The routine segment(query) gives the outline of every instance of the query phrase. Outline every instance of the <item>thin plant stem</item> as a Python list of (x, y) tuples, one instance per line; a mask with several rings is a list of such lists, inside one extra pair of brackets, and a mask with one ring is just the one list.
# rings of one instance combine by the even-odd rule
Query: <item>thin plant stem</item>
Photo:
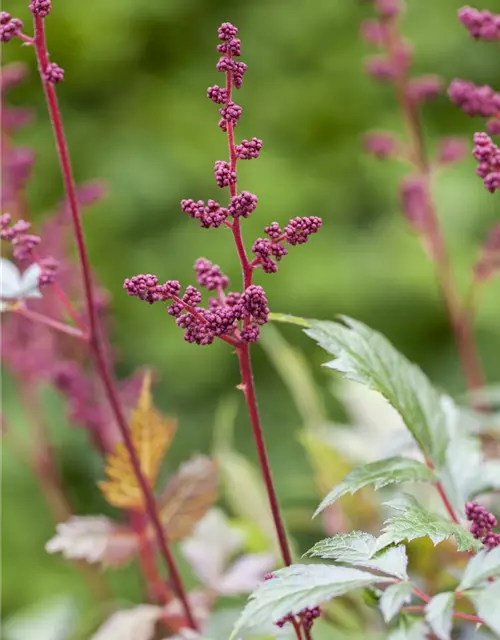
[[(259, 414), (254, 384), (249, 343), (242, 343), (237, 348), (242, 384), (254, 437), (260, 466), (266, 489), (283, 561), (288, 567), (292, 562), (292, 557), (285, 530), (273, 481)], [(235, 217), (231, 227), (242, 270), (243, 285), (245, 291), (252, 283), (253, 268), (250, 263), (244, 246), (239, 217)], [(237, 158), (234, 137), (234, 124), (228, 120), (227, 125), (227, 133), (230, 168), (232, 172), (236, 171)], [(226, 75), (226, 107), (231, 102), (232, 80), (232, 72), (228, 71)], [(237, 182), (230, 184), (230, 193), (231, 199), (237, 195)]]
[(452, 521), (457, 524), (460, 524), (458, 517), (447, 495), (441, 482), (437, 482), (435, 486), (448, 513)]
[(288, 566), (292, 564), (292, 559), (284, 525), (279, 506), (271, 472), (260, 420), (253, 378), (249, 345), (246, 343), (237, 350), (239, 361), (243, 389), (252, 427), (259, 461), (264, 480), (281, 553), (284, 563)]
[(147, 533), (148, 523), (147, 515), (142, 512), (135, 511), (131, 511), (129, 516), (132, 528), (136, 531), (139, 541), (139, 559), (142, 571), (146, 579), (149, 588), (154, 596), (155, 600), (164, 605), (168, 603), (171, 598), (171, 594), (167, 586), (158, 573), (156, 565), (155, 554)]
[(294, 628), (298, 640), (302, 640), (303, 636), (302, 635), (302, 628), (300, 624), (296, 618), (292, 618), (292, 624)]
[[(442, 501), (445, 508), (449, 515), (451, 520), (457, 524), (460, 524), (460, 521), (447, 495), (441, 482), (439, 480), (434, 483), (437, 491)], [(435, 468), (430, 459), (426, 458), (426, 464), (432, 472)]]
[(100, 336), (89, 260), (81, 220), (70, 158), (61, 115), (54, 86), (45, 79), (45, 70), (49, 61), (45, 35), (44, 20), (37, 15), (34, 19), (35, 36), (34, 40), (39, 70), (46, 98), (62, 174), (67, 199), (72, 220), (79, 259), (81, 265), (89, 326), (89, 345), (95, 360), (98, 373), (103, 383), (108, 400), (117, 423), (132, 465), (136, 477), (143, 494), (145, 509), (153, 527), (159, 548), (170, 574), (170, 578), (175, 591), (183, 607), (188, 623), (194, 629), (198, 628), (192, 612), (182, 580), (159, 517), (154, 497), (141, 468), (140, 462), (134, 447), (128, 426), (111, 376), (103, 344)]
[(61, 332), (85, 341), (88, 341), (88, 336), (81, 330), (72, 326), (26, 308), (19, 307), (12, 310), (17, 314), (35, 322), (38, 322), (46, 325), (57, 331)]
[[(453, 611), (452, 616), (457, 619), (460, 619), (476, 623), (477, 624), (484, 624), (483, 619), (474, 615)], [(427, 604), (432, 600), (432, 598), (417, 588), (413, 586), (412, 593)], [(402, 609), (409, 612), (412, 611), (424, 611), (426, 606), (418, 605), (411, 605)]]
[[(428, 216), (426, 234), (436, 272), (436, 276), (454, 337), (467, 386), (470, 392), (484, 386), (485, 380), (476, 345), (470, 314), (463, 312), (453, 275), (450, 261), (431, 192), (431, 166), (428, 160), (418, 108), (408, 96), (408, 73), (403, 69), (395, 77), (395, 87), (397, 100), (406, 125), (410, 141), (410, 154), (412, 162), (424, 183), (426, 192), (428, 208)], [(385, 19), (386, 47), (390, 58), (396, 62), (399, 39), (396, 29), (396, 18)]]
[[(241, 387), (244, 393), (251, 424), (260, 467), (264, 482), (280, 550), (284, 564), (289, 567), (292, 563), (292, 557), (280, 508), (273, 480), (257, 403), (250, 352), (250, 345), (243, 341), (236, 345), (242, 383)], [(234, 218), (230, 227), (232, 232), (241, 267), (244, 291), (251, 286), (254, 268), (256, 265), (250, 262), (244, 245), (239, 216)], [(230, 172), (236, 172), (237, 158), (234, 136), (234, 124), (230, 121), (226, 122)], [(231, 71), (226, 71), (226, 107), (230, 104), (232, 97), (233, 75)], [(297, 621), (293, 620), (293, 624), (297, 640), (302, 640), (302, 627)], [(237, 195), (237, 181), (229, 185), (231, 199)], [(243, 322), (243, 327), (247, 328), (249, 321), (246, 317)]]
[(305, 640), (312, 640), (311, 630), (309, 628), (305, 627), (304, 626), (304, 630)]

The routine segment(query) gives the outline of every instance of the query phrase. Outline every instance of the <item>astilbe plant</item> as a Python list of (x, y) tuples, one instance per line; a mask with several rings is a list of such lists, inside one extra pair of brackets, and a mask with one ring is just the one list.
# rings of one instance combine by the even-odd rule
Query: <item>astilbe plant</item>
[[(382, 336), (361, 323), (345, 317), (338, 323), (280, 316), (275, 319), (302, 326), (309, 337), (335, 359), (325, 364), (350, 379), (378, 391), (397, 411), (410, 435), (386, 447), (391, 455), (353, 470), (329, 492), (318, 508), (317, 515), (344, 497), (372, 485), (376, 489), (403, 483), (431, 483), (435, 488), (447, 517), (427, 509), (411, 494), (401, 494), (384, 504), (392, 511), (378, 537), (361, 531), (338, 534), (317, 543), (307, 555), (332, 560), (335, 564), (294, 565), (276, 572), (256, 590), (238, 622), (233, 637), (270, 617), (279, 625), (294, 612), (313, 607), (358, 588), (369, 588), (386, 624), (393, 626), (388, 638), (428, 638), (451, 639), (454, 624), (470, 622), (487, 627), (499, 637), (500, 619), (497, 606), (500, 596), (500, 537), (495, 516), (475, 498), (499, 490), (500, 477), (498, 461), (486, 458), (481, 439), (482, 430), (489, 422), (484, 404), (472, 409), (461, 408), (448, 396), (437, 390), (417, 367), (409, 362)], [(443, 140), (434, 163), (427, 158), (420, 119), (420, 103), (437, 96), (442, 82), (434, 76), (411, 78), (409, 74), (412, 53), (398, 31), (403, 6), (399, 0), (376, 0), (372, 2), (378, 18), (362, 24), (363, 37), (383, 50), (383, 55), (367, 60), (367, 71), (376, 79), (393, 84), (408, 129), (409, 143), (403, 144), (390, 134), (377, 132), (366, 137), (366, 148), (378, 158), (396, 157), (412, 165), (412, 174), (401, 183), (401, 201), (404, 214), (424, 244), (436, 270), (470, 392), (483, 386), (484, 380), (472, 332), (470, 309), (459, 305), (448, 258), (431, 193), (431, 180), (435, 168), (458, 160), (464, 153), (464, 143), (456, 139)], [(434, 546), (453, 536), (459, 552), (468, 551), (469, 559), (461, 576), (457, 569), (465, 563), (458, 552), (451, 561), (454, 578), (448, 589), (430, 597), (422, 588), (420, 575), (409, 575), (406, 542), (429, 536)], [(498, 106), (493, 90), (454, 81), (450, 87), (449, 96), (470, 114), (493, 118), (488, 124), (491, 135), (497, 133)], [(480, 163), (478, 172), (489, 191), (496, 192), (496, 146), (486, 134), (475, 134), (473, 154)], [(461, 21), (475, 38), (497, 41), (500, 16), (465, 8), (458, 13)], [(498, 271), (498, 224), (492, 231), (473, 270), (473, 286), (490, 279)], [(463, 609), (464, 600), (473, 605), (475, 613)], [(372, 626), (368, 632), (373, 636), (378, 630)]]
[[(238, 162), (258, 158), (263, 146), (261, 139), (234, 139), (243, 109), (233, 101), (248, 67), (238, 59), (242, 50), (237, 28), (228, 22), (220, 25), (217, 70), (225, 76), (225, 86), (210, 86), (206, 96), (219, 107), (219, 127), (227, 138), (229, 158), (214, 162), (214, 179), (226, 198), (181, 201), (181, 211), (205, 229), (227, 227), (233, 239), (241, 268), (241, 287), (230, 291), (230, 281), (219, 266), (202, 257), (195, 260), (196, 287), (150, 274), (133, 275), (124, 282), (125, 292), (149, 304), (163, 303), (188, 342), (205, 347), (219, 338), (235, 351), (272, 519), (284, 567), (277, 570), (275, 553), (245, 553), (244, 534), (213, 506), (217, 498), (217, 462), (205, 456), (193, 456), (169, 478), (164, 488), (157, 491), (159, 468), (172, 442), (177, 422), (161, 415), (152, 402), (152, 372), (143, 369), (119, 384), (113, 377), (107, 294), (97, 286), (88, 257), (79, 209), (105, 196), (99, 182), (76, 188), (54, 85), (65, 80), (63, 69), (49, 60), (44, 23), (52, 8), (51, 0), (31, 0), (34, 36), (27, 35), (21, 21), (4, 12), (0, 16), (0, 40), (19, 40), (35, 50), (61, 168), (66, 198), (35, 235), (29, 219), (23, 192), (34, 165), (33, 151), (14, 147), (12, 132), (29, 122), (29, 112), (4, 106), (2, 138), (4, 188), (0, 234), (14, 262), (2, 258), (1, 310), (7, 312), (1, 356), (17, 381), (37, 443), (26, 452), (60, 524), (46, 548), (70, 559), (117, 567), (137, 556), (147, 584), (149, 603), (114, 613), (92, 637), (96, 640), (127, 637), (133, 628), (134, 640), (151, 640), (159, 634), (178, 639), (200, 638), (218, 596), (242, 595), (256, 589), (234, 628), (233, 638), (288, 630), (299, 640), (310, 640), (319, 628), (334, 637), (336, 629), (328, 623), (329, 601), (362, 588), (383, 615), (369, 616), (363, 638), (381, 633), (388, 638), (451, 638), (453, 623), (481, 625), (499, 635), (500, 536), (489, 493), (500, 490), (499, 461), (486, 458), (480, 438), (489, 425), (488, 407), (464, 408), (437, 388), (381, 335), (351, 318), (327, 322), (274, 314), (274, 320), (298, 325), (333, 358), (326, 366), (382, 395), (400, 417), (406, 434), (390, 444), (390, 455), (350, 471), (324, 498), (316, 513), (334, 510), (340, 499), (372, 485), (375, 489), (417, 482), (432, 487), (445, 515), (422, 503), (423, 493), (397, 495), (385, 504), (391, 510), (379, 536), (366, 532), (337, 533), (310, 548), (308, 556), (332, 560), (333, 564), (294, 564), (272, 478), (258, 409), (250, 355), (251, 345), (263, 339), (259, 331), (272, 318), (265, 289), (253, 282), (255, 272), (275, 273), (289, 249), (304, 243), (322, 226), (319, 216), (295, 217), (285, 225), (271, 221), (247, 253), (242, 234), (243, 220), (257, 214), (258, 196), (238, 188)], [(387, 133), (368, 136), (367, 148), (379, 158), (398, 157), (410, 163), (413, 172), (401, 184), (402, 209), (434, 262), (470, 391), (483, 386), (483, 376), (473, 337), (471, 310), (459, 301), (431, 192), (433, 169), (460, 159), (465, 147), (460, 139), (444, 139), (435, 162), (427, 159), (420, 121), (420, 104), (436, 96), (442, 84), (434, 75), (410, 79), (411, 50), (398, 31), (401, 11), (399, 0), (374, 0), (377, 18), (363, 25), (363, 37), (382, 49), (383, 55), (367, 61), (369, 74), (393, 84), (408, 128), (409, 143), (403, 144)], [(51, 382), (66, 399), (70, 420), (85, 427), (105, 460), (106, 477), (98, 486), (109, 504), (123, 512), (122, 522), (103, 516), (76, 516), (67, 497), (38, 404), (42, 383)], [(447, 567), (452, 577), (445, 590), (429, 596), (420, 572), (408, 566), (407, 543), (428, 537), (434, 545), (452, 539), (454, 546)], [(494, 92), (455, 84), (449, 95), (470, 114), (489, 118), (488, 132), (495, 136), (498, 113)], [(486, 134), (476, 134), (474, 152), (488, 191), (497, 191), (497, 147)], [(500, 18), (466, 7), (459, 17), (474, 38), (498, 40)], [(499, 228), (487, 240), (472, 274), (475, 285), (489, 280), (499, 268)], [(172, 543), (180, 541), (180, 549), (199, 580), (198, 588), (188, 593), (172, 552)], [(2, 81), (2, 95), (24, 77), (22, 66), (6, 67)], [(106, 582), (95, 571), (86, 574), (101, 599), (109, 599)], [(166, 581), (157, 567), (158, 551), (170, 574)], [(72, 226), (78, 261), (71, 257), (69, 221)], [(6, 434), (17, 445), (14, 426), (7, 425)], [(76, 271), (79, 266), (83, 275), (83, 297)], [(200, 287), (209, 293), (204, 306)]]
[[(189, 535), (216, 500), (216, 465), (208, 458), (197, 456), (181, 467), (158, 496), (153, 495), (159, 467), (171, 441), (175, 423), (163, 418), (152, 405), (150, 373), (139, 371), (122, 384), (115, 381), (110, 367), (115, 357), (109, 341), (108, 296), (98, 287), (89, 262), (80, 213), (81, 207), (101, 199), (105, 193), (100, 182), (76, 187), (54, 85), (64, 80), (64, 71), (49, 59), (45, 34), (45, 20), (52, 10), (51, 0), (33, 0), (29, 7), (33, 17), (34, 36), (28, 36), (21, 21), (2, 11), (0, 18), (2, 43), (18, 39), (36, 52), (40, 76), (46, 98), (65, 190), (65, 199), (36, 235), (30, 222), (24, 191), (36, 160), (32, 150), (14, 147), (13, 132), (30, 121), (31, 112), (4, 106), (2, 134), (3, 180), (6, 187), (2, 192), (1, 238), (14, 261), (2, 257), (1, 288), (1, 310), (6, 313), (1, 357), (17, 381), (36, 441), (27, 450), (10, 424), (6, 424), (6, 436), (28, 460), (38, 477), (59, 525), (56, 537), (47, 544), (48, 551), (60, 551), (73, 560), (119, 566), (137, 555), (155, 607), (147, 609), (143, 622), (152, 634), (157, 621), (170, 633), (186, 627), (197, 629), (213, 605), (215, 593), (231, 594), (248, 592), (260, 576), (277, 564), (274, 556), (248, 560), (241, 570), (239, 565), (223, 580), (222, 566), (218, 584), (205, 582), (205, 591), (188, 595), (171, 549), (171, 543)], [(108, 481), (99, 485), (108, 502), (124, 512), (126, 523), (117, 523), (103, 516), (75, 516), (61, 479), (40, 406), (40, 397), (45, 384), (51, 383), (66, 397), (70, 420), (85, 427), (97, 448), (106, 458)], [(246, 292), (246, 307), (255, 324), (266, 320), (267, 309), (263, 292), (257, 287)], [(2, 78), (2, 96), (25, 77), (24, 66), (12, 65), (5, 68)], [(126, 613), (104, 625), (101, 637), (117, 637), (130, 619)], [(99, 599), (111, 599), (104, 579), (83, 567)], [(156, 565), (156, 551), (164, 558), (170, 579), (163, 579)], [(242, 335), (255, 336), (256, 326), (247, 322), (240, 335), (227, 340), (242, 342)], [(196, 306), (198, 293), (192, 287), (183, 298)], [(71, 256), (71, 226), (77, 250), (78, 263)], [(242, 541), (230, 549), (231, 555), (243, 548)], [(78, 265), (83, 275), (83, 297), (78, 277)], [(208, 287), (213, 280), (213, 270), (205, 275)], [(253, 154), (255, 145), (251, 143), (246, 153)], [(135, 616), (142, 619), (143, 608)]]
[[(33, 0), (29, 7), (33, 17), (34, 37), (27, 34), (20, 20), (3, 11), (0, 18), (2, 42), (18, 39), (35, 50), (59, 159), (66, 196), (57, 214), (46, 223), (39, 236), (33, 233), (23, 195), (35, 158), (30, 150), (12, 148), (12, 130), (27, 123), (27, 113), (8, 109), (2, 136), (6, 188), (1, 219), (1, 239), (10, 246), (14, 263), (2, 258), (2, 311), (9, 312), (6, 333), (10, 338), (3, 346), (3, 360), (19, 377), (20, 388), (27, 389), (25, 374), (33, 383), (35, 396), (42, 380), (51, 382), (67, 397), (70, 419), (86, 427), (100, 451), (106, 456), (109, 481), (100, 485), (107, 502), (123, 510), (130, 524), (118, 524), (102, 516), (88, 517), (71, 516), (72, 510), (57, 472), (57, 465), (45, 431), (43, 452), (37, 451), (36, 468), (46, 487), (49, 500), (55, 497), (66, 507), (54, 514), (60, 523), (56, 537), (47, 544), (48, 551), (62, 551), (67, 558), (118, 566), (137, 554), (153, 598), (162, 605), (144, 612), (147, 635), (159, 620), (170, 632), (187, 626), (196, 631), (210, 607), (206, 597), (188, 596), (169, 544), (187, 535), (215, 501), (214, 466), (209, 460), (195, 459), (180, 469), (157, 498), (153, 492), (160, 464), (171, 440), (172, 428), (153, 408), (150, 392), (150, 374), (144, 374), (139, 395), (139, 375), (120, 390), (110, 370), (111, 350), (105, 325), (106, 295), (96, 287), (88, 256), (79, 207), (101, 197), (100, 186), (77, 190), (54, 85), (64, 81), (64, 70), (49, 59), (45, 33), (45, 20), (52, 10), (51, 0)], [(211, 199), (206, 203), (183, 200), (182, 210), (206, 228), (224, 225), (231, 229), (241, 263), (243, 280), (242, 292), (226, 292), (229, 281), (219, 268), (203, 258), (195, 266), (199, 285), (216, 294), (203, 309), (199, 289), (189, 285), (181, 295), (180, 283), (170, 280), (161, 286), (154, 275), (139, 275), (125, 281), (127, 292), (148, 302), (169, 301), (168, 312), (185, 332), (185, 340), (207, 346), (217, 337), (234, 347), (240, 362), (242, 382), (283, 561), (289, 566), (292, 560), (270, 472), (255, 396), (249, 346), (259, 339), (259, 327), (268, 321), (269, 311), (265, 290), (252, 282), (256, 268), (272, 274), (289, 247), (304, 243), (322, 226), (320, 217), (292, 218), (282, 231), (276, 221), (264, 229), (266, 237), (255, 240), (250, 259), (244, 247), (240, 223), (257, 207), (257, 196), (237, 189), (236, 161), (257, 158), (263, 143), (255, 137), (235, 145), (234, 130), (243, 110), (231, 100), (232, 91), (240, 87), (247, 65), (234, 59), (241, 54), (235, 26), (225, 22), (219, 29), (219, 71), (226, 75), (226, 88), (210, 87), (207, 96), (221, 106), (219, 127), (228, 135), (230, 161), (217, 161), (214, 170), (217, 186), (230, 189), (226, 208)], [(209, 592), (229, 594), (248, 591), (257, 577), (275, 565), (275, 556), (262, 558), (239, 579), (234, 571), (227, 586), (210, 584)], [(67, 222), (71, 223), (83, 280), (83, 306), (75, 278), (75, 267), (68, 255)], [(300, 639), (303, 627), (307, 638), (317, 609), (289, 619)], [(128, 622), (128, 613), (109, 621), (102, 629), (102, 637), (114, 637)], [(2, 89), (6, 91), (21, 79), (20, 67), (10, 67), (5, 74)], [(155, 548), (162, 554), (171, 578), (166, 584), (156, 570)], [(21, 351), (30, 348), (32, 357), (28, 366)], [(28, 406), (39, 412), (31, 396)], [(32, 306), (31, 299), (40, 299), (39, 305)], [(28, 267), (21, 273), (16, 264)], [(67, 338), (79, 340), (76, 347)]]
[[(402, 0), (374, 0), (373, 6), (377, 17), (362, 23), (361, 34), (364, 39), (381, 50), (381, 54), (367, 58), (366, 70), (374, 79), (392, 85), (407, 132), (407, 141), (402, 141), (389, 132), (374, 132), (367, 135), (365, 141), (366, 150), (380, 159), (396, 158), (410, 165), (412, 172), (402, 180), (399, 189), (402, 212), (422, 243), (434, 266), (438, 283), (453, 332), (467, 385), (470, 391), (484, 386), (484, 376), (474, 337), (473, 324), (478, 289), (498, 272), (500, 248), (499, 238), (500, 227), (496, 224), (487, 236), (477, 261), (471, 270), (471, 280), (466, 294), (462, 299), (455, 282), (452, 266), (432, 192), (432, 183), (438, 171), (462, 159), (467, 152), (467, 142), (457, 137), (441, 139), (435, 158), (430, 158), (426, 149), (422, 121), (422, 104), (439, 96), (444, 82), (436, 75), (411, 76), (413, 54), (411, 46), (401, 34), (400, 27), (404, 6)], [(468, 115), (490, 117), (489, 128), (492, 133), (498, 130), (499, 96), (489, 87), (478, 87), (460, 80), (453, 80), (448, 91), (451, 100), (460, 106)], [(495, 171), (495, 145), (486, 134), (475, 134), (474, 156), (480, 161), (478, 172), (485, 180), (485, 185), (492, 192), (497, 179)], [(480, 13), (468, 8), (460, 10), (460, 18), (476, 38), (482, 33), (488, 34), (487, 39), (493, 39), (492, 30), (485, 25), (494, 23), (496, 18), (487, 12)]]

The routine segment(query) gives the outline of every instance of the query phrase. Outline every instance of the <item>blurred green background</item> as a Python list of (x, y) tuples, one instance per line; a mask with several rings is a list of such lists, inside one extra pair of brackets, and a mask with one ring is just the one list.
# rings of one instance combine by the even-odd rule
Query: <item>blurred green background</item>
[[(179, 432), (166, 464), (167, 472), (194, 451), (210, 450), (215, 411), (222, 398), (237, 394), (238, 362), (224, 343), (205, 348), (188, 345), (162, 307), (150, 307), (124, 295), (122, 280), (141, 271), (155, 273), (161, 278), (193, 282), (192, 264), (201, 255), (220, 265), (238, 287), (238, 264), (233, 242), (224, 230), (204, 230), (180, 213), (179, 200), (220, 198), (212, 173), (214, 160), (226, 158), (226, 139), (217, 126), (217, 109), (205, 96), (206, 87), (222, 81), (215, 69), (218, 24), (228, 19), (239, 27), (247, 76), (236, 98), (245, 110), (236, 137), (260, 137), (265, 143), (259, 160), (240, 164), (239, 186), (259, 195), (259, 208), (243, 226), (248, 247), (273, 219), (283, 223), (297, 215), (321, 215), (325, 227), (306, 246), (293, 248), (276, 275), (257, 274), (257, 283), (265, 285), (273, 311), (329, 319), (340, 313), (351, 315), (382, 332), (442, 386), (457, 394), (463, 391), (463, 381), (443, 307), (436, 288), (432, 268), (398, 210), (397, 185), (406, 168), (394, 163), (382, 163), (362, 153), (362, 135), (369, 128), (404, 132), (390, 87), (375, 83), (363, 74), (363, 59), (372, 49), (358, 39), (358, 24), (371, 13), (369, 4), (345, 0), (255, 0), (248, 2), (213, 0), (90, 0), (72, 3), (53, 0), (53, 10), (46, 22), (51, 59), (65, 68), (65, 81), (58, 89), (77, 180), (104, 179), (110, 195), (84, 217), (93, 266), (112, 297), (114, 341), (119, 353), (118, 373), (121, 377), (141, 365), (151, 365), (160, 376), (155, 396), (160, 407), (180, 420)], [(60, 594), (76, 595), (84, 603), (87, 594), (76, 571), (60, 558), (46, 555), (42, 548), (54, 529), (35, 479), (11, 450), (4, 446), (3, 483), (3, 614), (5, 618), (36, 602)], [(404, 23), (406, 33), (415, 45), (415, 72), (441, 74), (447, 83), (455, 77), (491, 84), (498, 82), (498, 59), (492, 46), (472, 42), (456, 19), (460, 0), (410, 0)], [(311, 474), (295, 436), (301, 421), (282, 381), (260, 347), (254, 349), (259, 398), (278, 490), (286, 507), (316, 505)], [(498, 197), (489, 196), (474, 173), (474, 160), (469, 158), (441, 174), (436, 186), (436, 201), (462, 290), (479, 245), (498, 216)], [(33, 69), (29, 81), (10, 94), (11, 102), (36, 108), (37, 121), (19, 133), (16, 142), (35, 148), (39, 161), (28, 193), (31, 210), (40, 217), (62, 197), (61, 181), (32, 50), (13, 42), (4, 48), (4, 61), (23, 60)], [(81, 431), (67, 425), (61, 400), (49, 393), (46, 410), (63, 473), (80, 514), (107, 510), (93, 483), (101, 474), (101, 463)], [(498, 380), (500, 337), (498, 317), (498, 280), (486, 290), (477, 321), (478, 342), (490, 383)], [(430, 151), (442, 135), (471, 135), (485, 125), (464, 115), (443, 96), (423, 109)], [(283, 332), (308, 355), (332, 418), (340, 418), (339, 406), (329, 391), (332, 374), (318, 367), (326, 357), (294, 329)], [(22, 430), (24, 416), (17, 392), (4, 376), (4, 411)], [(236, 423), (237, 448), (253, 460), (253, 443), (242, 405)], [(123, 598), (135, 598), (140, 584), (132, 570), (122, 571), (119, 592)], [(5, 0), (3, 9), (30, 22), (23, 2)], [(494, 10), (495, 1), (481, 4)]]

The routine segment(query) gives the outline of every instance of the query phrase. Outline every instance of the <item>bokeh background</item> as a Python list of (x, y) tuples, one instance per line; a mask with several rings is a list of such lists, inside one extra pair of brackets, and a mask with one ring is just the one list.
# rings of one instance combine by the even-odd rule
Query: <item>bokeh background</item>
[[(215, 69), (218, 24), (228, 19), (240, 27), (244, 60), (249, 68), (237, 100), (244, 110), (237, 137), (260, 137), (265, 143), (259, 160), (240, 164), (240, 186), (259, 195), (259, 208), (243, 226), (248, 246), (261, 233), (264, 225), (302, 215), (321, 215), (325, 227), (306, 245), (292, 250), (275, 275), (257, 274), (257, 283), (265, 285), (273, 311), (327, 319), (343, 312), (379, 330), (444, 388), (459, 395), (464, 385), (448, 324), (435, 284), (433, 270), (400, 213), (396, 187), (407, 168), (364, 155), (361, 138), (367, 129), (389, 129), (405, 135), (390, 87), (376, 83), (363, 74), (363, 59), (372, 49), (358, 38), (359, 23), (370, 14), (370, 5), (349, 0), (255, 0), (248, 2), (213, 0), (94, 0), (54, 3), (47, 27), (51, 59), (65, 68), (65, 81), (58, 89), (77, 180), (103, 179), (109, 192), (105, 200), (85, 214), (85, 226), (93, 265), (102, 284), (112, 295), (114, 343), (118, 351), (118, 376), (148, 364), (159, 374), (156, 396), (159, 407), (180, 419), (176, 441), (166, 463), (166, 473), (194, 451), (210, 451), (216, 412), (221, 400), (238, 396), (237, 361), (224, 343), (204, 349), (184, 343), (180, 332), (161, 307), (150, 307), (126, 296), (121, 287), (124, 278), (142, 271), (193, 283), (192, 264), (201, 255), (219, 264), (237, 284), (239, 277), (236, 249), (223, 229), (202, 230), (179, 211), (181, 198), (206, 199), (220, 197), (212, 175), (213, 161), (226, 157), (226, 139), (217, 126), (217, 109), (205, 96), (206, 87), (221, 81)], [(35, 479), (11, 449), (4, 446), (2, 487), (3, 617), (8, 618), (55, 595), (74, 595), (85, 610), (87, 594), (77, 573), (60, 558), (46, 555), (42, 547), (55, 529)], [(447, 83), (456, 77), (498, 85), (498, 57), (493, 46), (472, 42), (456, 18), (460, 0), (409, 0), (403, 27), (415, 47), (415, 72), (441, 74)], [(279, 493), (286, 508), (314, 507), (317, 500), (307, 462), (294, 434), (302, 422), (284, 384), (264, 350), (254, 348), (259, 399)], [(436, 185), (436, 200), (460, 286), (464, 289), (480, 243), (498, 216), (498, 198), (488, 194), (475, 174), (472, 156), (441, 174)], [(8, 96), (14, 104), (34, 106), (38, 119), (17, 136), (17, 143), (33, 147), (39, 160), (28, 193), (30, 207), (39, 220), (62, 198), (61, 181), (32, 51), (13, 42), (4, 48), (4, 61), (23, 60), (33, 70), (30, 79)], [(49, 393), (45, 407), (65, 480), (80, 513), (104, 512), (106, 508), (94, 485), (102, 466), (82, 431), (67, 423), (61, 400)], [(499, 379), (498, 280), (485, 290), (477, 320), (477, 339), (490, 383)], [(425, 129), (431, 153), (442, 135), (464, 135), (470, 142), (473, 131), (484, 129), (483, 122), (469, 119), (443, 96), (424, 108)], [(296, 330), (279, 329), (308, 357), (331, 419), (346, 419), (331, 389), (332, 373), (319, 367), (326, 357)], [(21, 430), (25, 417), (19, 395), (3, 374), (3, 410)], [(252, 440), (241, 400), (235, 426), (237, 449), (254, 460)], [(134, 599), (140, 587), (136, 574), (126, 569), (117, 578), (122, 599)], [(4, 0), (3, 9), (30, 22), (25, 2)], [(496, 3), (483, 1), (482, 7), (494, 9)]]

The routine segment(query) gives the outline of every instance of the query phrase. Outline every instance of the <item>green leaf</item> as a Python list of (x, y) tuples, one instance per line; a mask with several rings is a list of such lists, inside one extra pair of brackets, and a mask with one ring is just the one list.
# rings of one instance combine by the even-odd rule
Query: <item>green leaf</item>
[(377, 546), (377, 539), (368, 533), (356, 531), (346, 534), (338, 534), (318, 542), (307, 553), (312, 556), (320, 557), (375, 570), (404, 579), (407, 579), (407, 558), (405, 546), (391, 547), (376, 556)]
[(263, 582), (251, 596), (249, 601), (234, 628), (231, 639), (248, 631), (253, 627), (263, 624), (268, 621), (276, 622), (291, 613), (296, 613), (307, 607), (312, 607), (336, 597), (341, 596), (355, 589), (362, 588), (381, 582), (387, 582), (387, 577), (378, 576), (352, 568), (314, 564), (312, 565), (295, 565), (276, 571), (273, 578)]
[(391, 544), (400, 542), (404, 540), (411, 540), (428, 536), (435, 545), (452, 536), (455, 537), (459, 551), (476, 550), (482, 548), (481, 543), (459, 525), (452, 522), (441, 516), (428, 511), (421, 506), (412, 496), (405, 494), (385, 504), (397, 512), (386, 520), (382, 535), (378, 538), (377, 549), (381, 549)]
[[(268, 506), (267, 498), (264, 484), (258, 471), (248, 459), (234, 451), (221, 449), (216, 454), (216, 458), (219, 463), (221, 482), (225, 498), (236, 515), (245, 521), (255, 524), (272, 550), (278, 551), (275, 528)], [(241, 499), (244, 494), (245, 498)]]
[(500, 546), (490, 550), (484, 549), (480, 551), (473, 557), (469, 561), (458, 588), (459, 591), (464, 591), (472, 588), (491, 577), (495, 577), (500, 576)]
[(272, 321), (284, 323), (288, 324), (292, 324), (304, 327), (310, 327), (312, 322), (315, 322), (304, 318), (290, 315), (286, 314), (276, 313), (273, 312), (269, 314), (269, 319)]
[(316, 515), (322, 511), (329, 505), (348, 493), (353, 494), (368, 485), (373, 484), (375, 491), (391, 484), (399, 484), (405, 482), (434, 481), (436, 475), (425, 465), (418, 461), (403, 457), (392, 457), (364, 465), (350, 472), (340, 484), (333, 488), (331, 492), (324, 498), (314, 515)]
[(500, 582), (495, 582), (486, 588), (473, 594), (468, 594), (474, 605), (477, 613), (485, 622), (488, 627), (496, 633), (500, 635)]
[(385, 337), (365, 325), (350, 318), (341, 317), (347, 326), (334, 322), (307, 320), (281, 315), (277, 320), (307, 326), (305, 333), (316, 341), (325, 350), (336, 357), (334, 361), (327, 363), (327, 366), (340, 372), (349, 379), (362, 383), (379, 392), (390, 402), (399, 413), (422, 451), (438, 466), (443, 463), (447, 440), (445, 421), (439, 394), (419, 367), (410, 363), (404, 356), (397, 351)]
[(435, 635), (441, 640), (450, 640), (452, 627), (452, 615), (455, 596), (454, 592), (445, 592), (434, 596), (430, 602), (425, 606), (425, 618)]
[(427, 640), (429, 632), (429, 628), (427, 626), (422, 620), (418, 620), (414, 618), (405, 617), (400, 621), (399, 626), (396, 630), (390, 633), (387, 640)]
[(261, 334), (259, 343), (264, 350), (285, 384), (302, 418), (303, 423), (306, 428), (322, 426), (328, 422), (324, 404), (307, 361), (303, 354), (287, 342), (275, 326), (268, 324)]
[(389, 586), (383, 593), (379, 602), (379, 606), (385, 622), (389, 623), (400, 610), (404, 603), (409, 602), (411, 598), (412, 586), (410, 582), (401, 582)]

